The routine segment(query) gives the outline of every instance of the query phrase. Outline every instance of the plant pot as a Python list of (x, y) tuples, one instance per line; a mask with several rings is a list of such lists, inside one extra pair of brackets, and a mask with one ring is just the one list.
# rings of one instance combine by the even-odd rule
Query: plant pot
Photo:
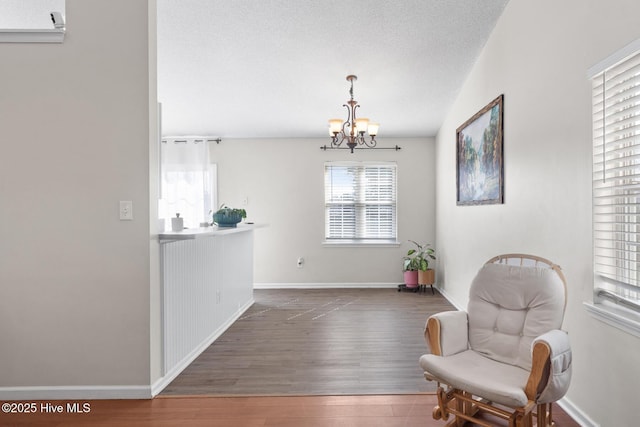
[(242, 217), (240, 214), (230, 213), (217, 213), (213, 214), (213, 222), (220, 227), (236, 227), (238, 223), (242, 221)]
[(418, 273), (418, 284), (421, 285), (431, 285), (435, 283), (435, 270), (433, 269), (428, 269), (425, 271), (420, 270)]
[(418, 287), (418, 271), (404, 271), (404, 281), (407, 288), (414, 288)]

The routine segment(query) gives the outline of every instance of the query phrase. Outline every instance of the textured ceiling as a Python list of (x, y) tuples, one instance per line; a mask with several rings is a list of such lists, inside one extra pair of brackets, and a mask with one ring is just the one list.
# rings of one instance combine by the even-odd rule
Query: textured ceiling
[(231, 138), (294, 137), (327, 137), (329, 118), (346, 118), (346, 109), (342, 106), (348, 98), (349, 83), (345, 79), (349, 73), (359, 76), (354, 85), (355, 99), (361, 104), (359, 115), (381, 123), (379, 137), (418, 137), (435, 135), (508, 0), (158, 0), (158, 82), (159, 100), (163, 106), (163, 135), (207, 135)]

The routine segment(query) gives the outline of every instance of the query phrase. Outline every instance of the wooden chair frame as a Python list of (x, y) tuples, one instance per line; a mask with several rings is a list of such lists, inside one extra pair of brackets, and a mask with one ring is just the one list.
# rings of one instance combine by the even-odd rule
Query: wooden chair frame
[[(493, 425), (475, 417), (480, 412), (484, 412), (508, 421), (510, 427), (550, 427), (554, 425), (552, 418), (552, 403), (536, 404), (537, 399), (548, 380), (551, 371), (550, 348), (545, 342), (537, 342), (533, 349), (532, 358), (532, 368), (525, 389), (528, 402), (525, 406), (513, 409), (494, 406), (491, 402), (478, 398), (463, 390), (454, 388), (447, 385), (447, 389), (435, 378), (425, 372), (425, 379), (438, 382), (437, 392), (438, 404), (434, 409), (432, 414), (434, 419), (447, 421), (450, 415), (455, 416), (444, 427), (462, 427), (468, 421), (484, 427), (493, 427)], [(510, 260), (519, 259), (521, 267), (528, 261), (537, 267), (541, 264), (555, 271), (562, 280), (564, 287), (566, 309), (566, 280), (559, 266), (546, 259), (537, 256), (522, 254), (507, 254), (494, 257), (484, 264), (498, 263), (511, 264)], [(439, 321), (434, 318), (429, 318), (425, 332), (425, 338), (433, 355), (442, 355), (442, 350), (440, 346), (440, 338), (441, 330)], [(538, 421), (534, 425), (534, 418)]]

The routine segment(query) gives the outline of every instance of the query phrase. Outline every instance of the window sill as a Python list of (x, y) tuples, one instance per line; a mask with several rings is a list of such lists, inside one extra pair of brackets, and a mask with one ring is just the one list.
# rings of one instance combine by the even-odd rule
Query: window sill
[(640, 338), (640, 313), (636, 312), (606, 301), (600, 303), (584, 302), (583, 304), (587, 312), (593, 317), (611, 326), (615, 327), (636, 337)]
[(387, 240), (380, 241), (376, 240), (361, 240), (333, 241), (325, 240), (321, 245), (328, 247), (399, 247), (402, 242)]

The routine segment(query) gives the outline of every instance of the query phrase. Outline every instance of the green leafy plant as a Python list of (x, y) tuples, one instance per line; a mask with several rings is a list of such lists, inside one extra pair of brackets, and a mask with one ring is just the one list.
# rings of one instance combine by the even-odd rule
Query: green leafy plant
[(411, 242), (417, 247), (408, 251), (406, 256), (403, 257), (403, 271), (427, 271), (429, 267), (429, 260), (436, 260), (435, 251), (430, 244), (420, 244), (412, 240), (408, 240)]
[(246, 210), (244, 209), (232, 208), (227, 207), (225, 204), (222, 204), (219, 209), (215, 213), (215, 214), (219, 214), (224, 216), (226, 217), (230, 217), (239, 215), (242, 219), (246, 218)]
[(213, 223), (220, 227), (236, 227), (237, 224), (241, 222), (243, 218), (246, 218), (246, 212), (244, 209), (230, 208), (223, 204), (212, 216)]

